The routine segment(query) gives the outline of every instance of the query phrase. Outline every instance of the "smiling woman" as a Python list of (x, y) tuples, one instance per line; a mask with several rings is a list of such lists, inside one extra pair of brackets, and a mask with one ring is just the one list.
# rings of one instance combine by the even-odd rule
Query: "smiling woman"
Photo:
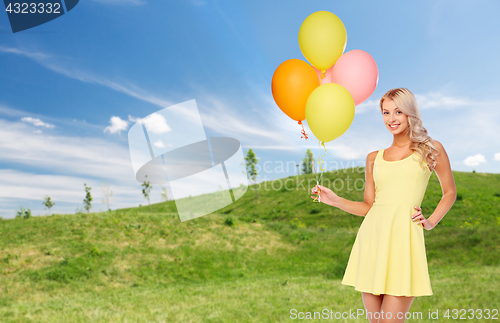
[[(388, 91), (379, 101), (384, 123), (393, 136), (393, 144), (389, 148), (371, 152), (367, 157), (364, 202), (349, 201), (338, 196), (328, 188), (318, 185), (312, 189), (312, 194), (320, 194), (321, 202), (334, 206), (353, 214), (366, 217), (360, 227), (349, 258), (342, 284), (354, 286), (361, 294), (370, 322), (385, 322), (381, 317), (381, 313), (392, 322), (404, 322), (406, 318), (397, 316), (398, 312), (407, 313), (415, 296), (433, 295), (427, 265), (423, 229), (432, 230), (452, 206), (456, 198), (456, 189), (449, 161), (445, 149), (438, 141), (431, 138), (423, 126), (415, 97), (408, 89), (401, 88)], [(444, 194), (435, 211), (428, 219), (423, 216), (420, 206), (424, 196), (430, 176), (434, 169), (439, 178)]]
[[(435, 141), (427, 134), (427, 130), (423, 127), (421, 117), (415, 97), (408, 89), (401, 88), (388, 91), (380, 100), (380, 106), (383, 116), (384, 123), (389, 130), (394, 136), (393, 144), (388, 150), (389, 155), (395, 156), (388, 159), (403, 159), (402, 155), (406, 156), (413, 151), (418, 151), (422, 157), (420, 161), (426, 160), (428, 166), (431, 171), (436, 167), (436, 156), (439, 156), (440, 150), (436, 148)], [(412, 144), (406, 150), (405, 155), (403, 147)], [(395, 151), (390, 148), (402, 148)]]

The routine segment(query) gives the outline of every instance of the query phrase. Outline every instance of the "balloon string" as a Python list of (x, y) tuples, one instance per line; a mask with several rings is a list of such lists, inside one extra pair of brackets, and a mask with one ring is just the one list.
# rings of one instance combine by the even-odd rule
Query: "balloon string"
[[(324, 142), (318, 141), (318, 157), (319, 155), (318, 162), (318, 167), (322, 173), (325, 169), (325, 168), (322, 167), (321, 164), (325, 163), (322, 159), (326, 154), (327, 151), (325, 146)], [(319, 185), (319, 181), (321, 180), (322, 174), (321, 172), (319, 176), (318, 177), (314, 166), (314, 163), (312, 157), (312, 153), (310, 156), (314, 169), (316, 177), (317, 184)], [(320, 146), (321, 144), (325, 150), (325, 154), (321, 155), (319, 154)], [(319, 193), (318, 192), (318, 197), (313, 197), (313, 202), (321, 202)]]
[[(318, 161), (319, 163), (319, 165), (325, 163), (322, 159), (322, 157), (324, 157), (325, 156), (327, 151), (325, 146), (323, 141), (322, 143), (321, 141), (321, 144), (325, 150), (325, 154), (324, 154), (320, 157)], [(321, 172), (322, 172), (326, 169), (320, 166), (319, 167)]]
[(301, 134), (304, 135), (300, 137), (302, 138), (305, 138), (307, 141), (308, 137), (307, 134), (305, 132), (304, 127), (301, 121), (299, 119), (298, 124), (302, 126), (302, 129)]
[[(312, 163), (315, 174), (316, 175), (317, 175), (314, 162), (313, 159), (312, 154), (310, 154), (311, 162)], [(320, 197), (319, 192), (317, 197), (313, 197), (313, 203), (316, 202), (320, 202)], [(318, 182), (317, 180), (317, 184), (319, 184)]]
[(326, 71), (327, 70), (321, 70), (321, 79), (324, 79), (326, 77), (326, 73), (325, 75)]

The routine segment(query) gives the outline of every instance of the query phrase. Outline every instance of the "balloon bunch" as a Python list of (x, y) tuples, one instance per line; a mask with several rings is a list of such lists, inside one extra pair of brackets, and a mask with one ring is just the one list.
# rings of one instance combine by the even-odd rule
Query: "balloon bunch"
[(318, 11), (308, 16), (301, 25), (298, 37), (299, 45), (302, 53), (311, 65), (300, 59), (290, 59), (280, 64), (273, 75), (271, 88), (274, 100), (280, 109), (292, 119), (302, 126), (302, 138), (308, 139), (301, 122), (306, 119), (310, 129), (326, 150), (324, 143), (332, 141), (345, 133), (352, 123), (355, 112), (355, 106), (365, 101), (374, 91), (378, 83), (379, 78), (377, 65), (373, 57), (363, 50), (354, 50), (344, 53), (347, 40), (347, 35), (345, 27), (341, 20), (333, 13), (326, 11)]

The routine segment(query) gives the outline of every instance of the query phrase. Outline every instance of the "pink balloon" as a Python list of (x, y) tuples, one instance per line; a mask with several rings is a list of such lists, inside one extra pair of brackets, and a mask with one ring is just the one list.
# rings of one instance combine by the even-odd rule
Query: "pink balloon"
[(322, 84), (333, 83), (332, 79), (333, 65), (325, 71), (325, 77), (322, 81), (321, 76), (321, 70), (318, 69), (311, 65), (313, 67), (317, 74), (320, 82), (320, 86)]
[(357, 105), (365, 101), (374, 91), (378, 83), (379, 77), (378, 68), (376, 63), (372, 56), (363, 50), (351, 50), (351, 51), (344, 53), (333, 66), (332, 77), (332, 82), (341, 85), (346, 88), (353, 97), (355, 105)]

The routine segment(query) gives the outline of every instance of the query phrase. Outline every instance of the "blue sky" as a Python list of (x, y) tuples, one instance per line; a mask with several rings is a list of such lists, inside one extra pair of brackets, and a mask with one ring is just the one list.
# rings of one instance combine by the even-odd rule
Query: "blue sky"
[[(94, 211), (107, 208), (102, 202), (101, 183), (108, 181), (114, 193), (112, 209), (148, 203), (142, 197), (140, 183), (135, 180), (128, 150), (127, 131), (137, 118), (142, 118), (165, 107), (192, 99), (196, 100), (207, 136), (227, 136), (239, 139), (245, 152), (252, 147), (260, 161), (260, 181), (285, 177), (296, 173), (293, 164), (300, 162), (309, 147), (318, 156), (318, 142), (305, 124), (308, 140), (300, 139), (300, 126), (281, 112), (274, 102), (270, 88), (271, 78), (278, 65), (290, 58), (304, 59), (298, 44), (298, 31), (305, 18), (315, 11), (326, 10), (336, 14), (343, 22), (347, 31), (347, 50), (363, 49), (376, 60), (379, 70), (379, 83), (373, 95), (357, 108), (353, 123), (343, 136), (326, 144), (328, 154), (324, 157), (327, 169), (363, 166), (368, 152), (391, 146), (392, 136), (385, 127), (377, 107), (380, 97), (390, 88), (407, 87), (417, 96), (424, 124), (432, 138), (439, 140), (447, 151), (453, 170), (498, 173), (500, 169), (500, 62), (498, 58), (500, 22), (497, 18), (500, 7), (499, 1), (322, 1), (209, 1), (85, 0), (66, 15), (35, 28), (12, 34), (6, 13), (0, 15), (0, 216), (11, 218), (20, 206), (29, 207), (38, 215), (45, 212), (41, 202), (48, 193), (56, 203), (52, 211), (59, 213), (70, 212), (81, 206), (85, 194), (83, 182), (93, 187)], [(155, 186), (151, 194), (153, 203), (160, 201), (160, 186)]]

